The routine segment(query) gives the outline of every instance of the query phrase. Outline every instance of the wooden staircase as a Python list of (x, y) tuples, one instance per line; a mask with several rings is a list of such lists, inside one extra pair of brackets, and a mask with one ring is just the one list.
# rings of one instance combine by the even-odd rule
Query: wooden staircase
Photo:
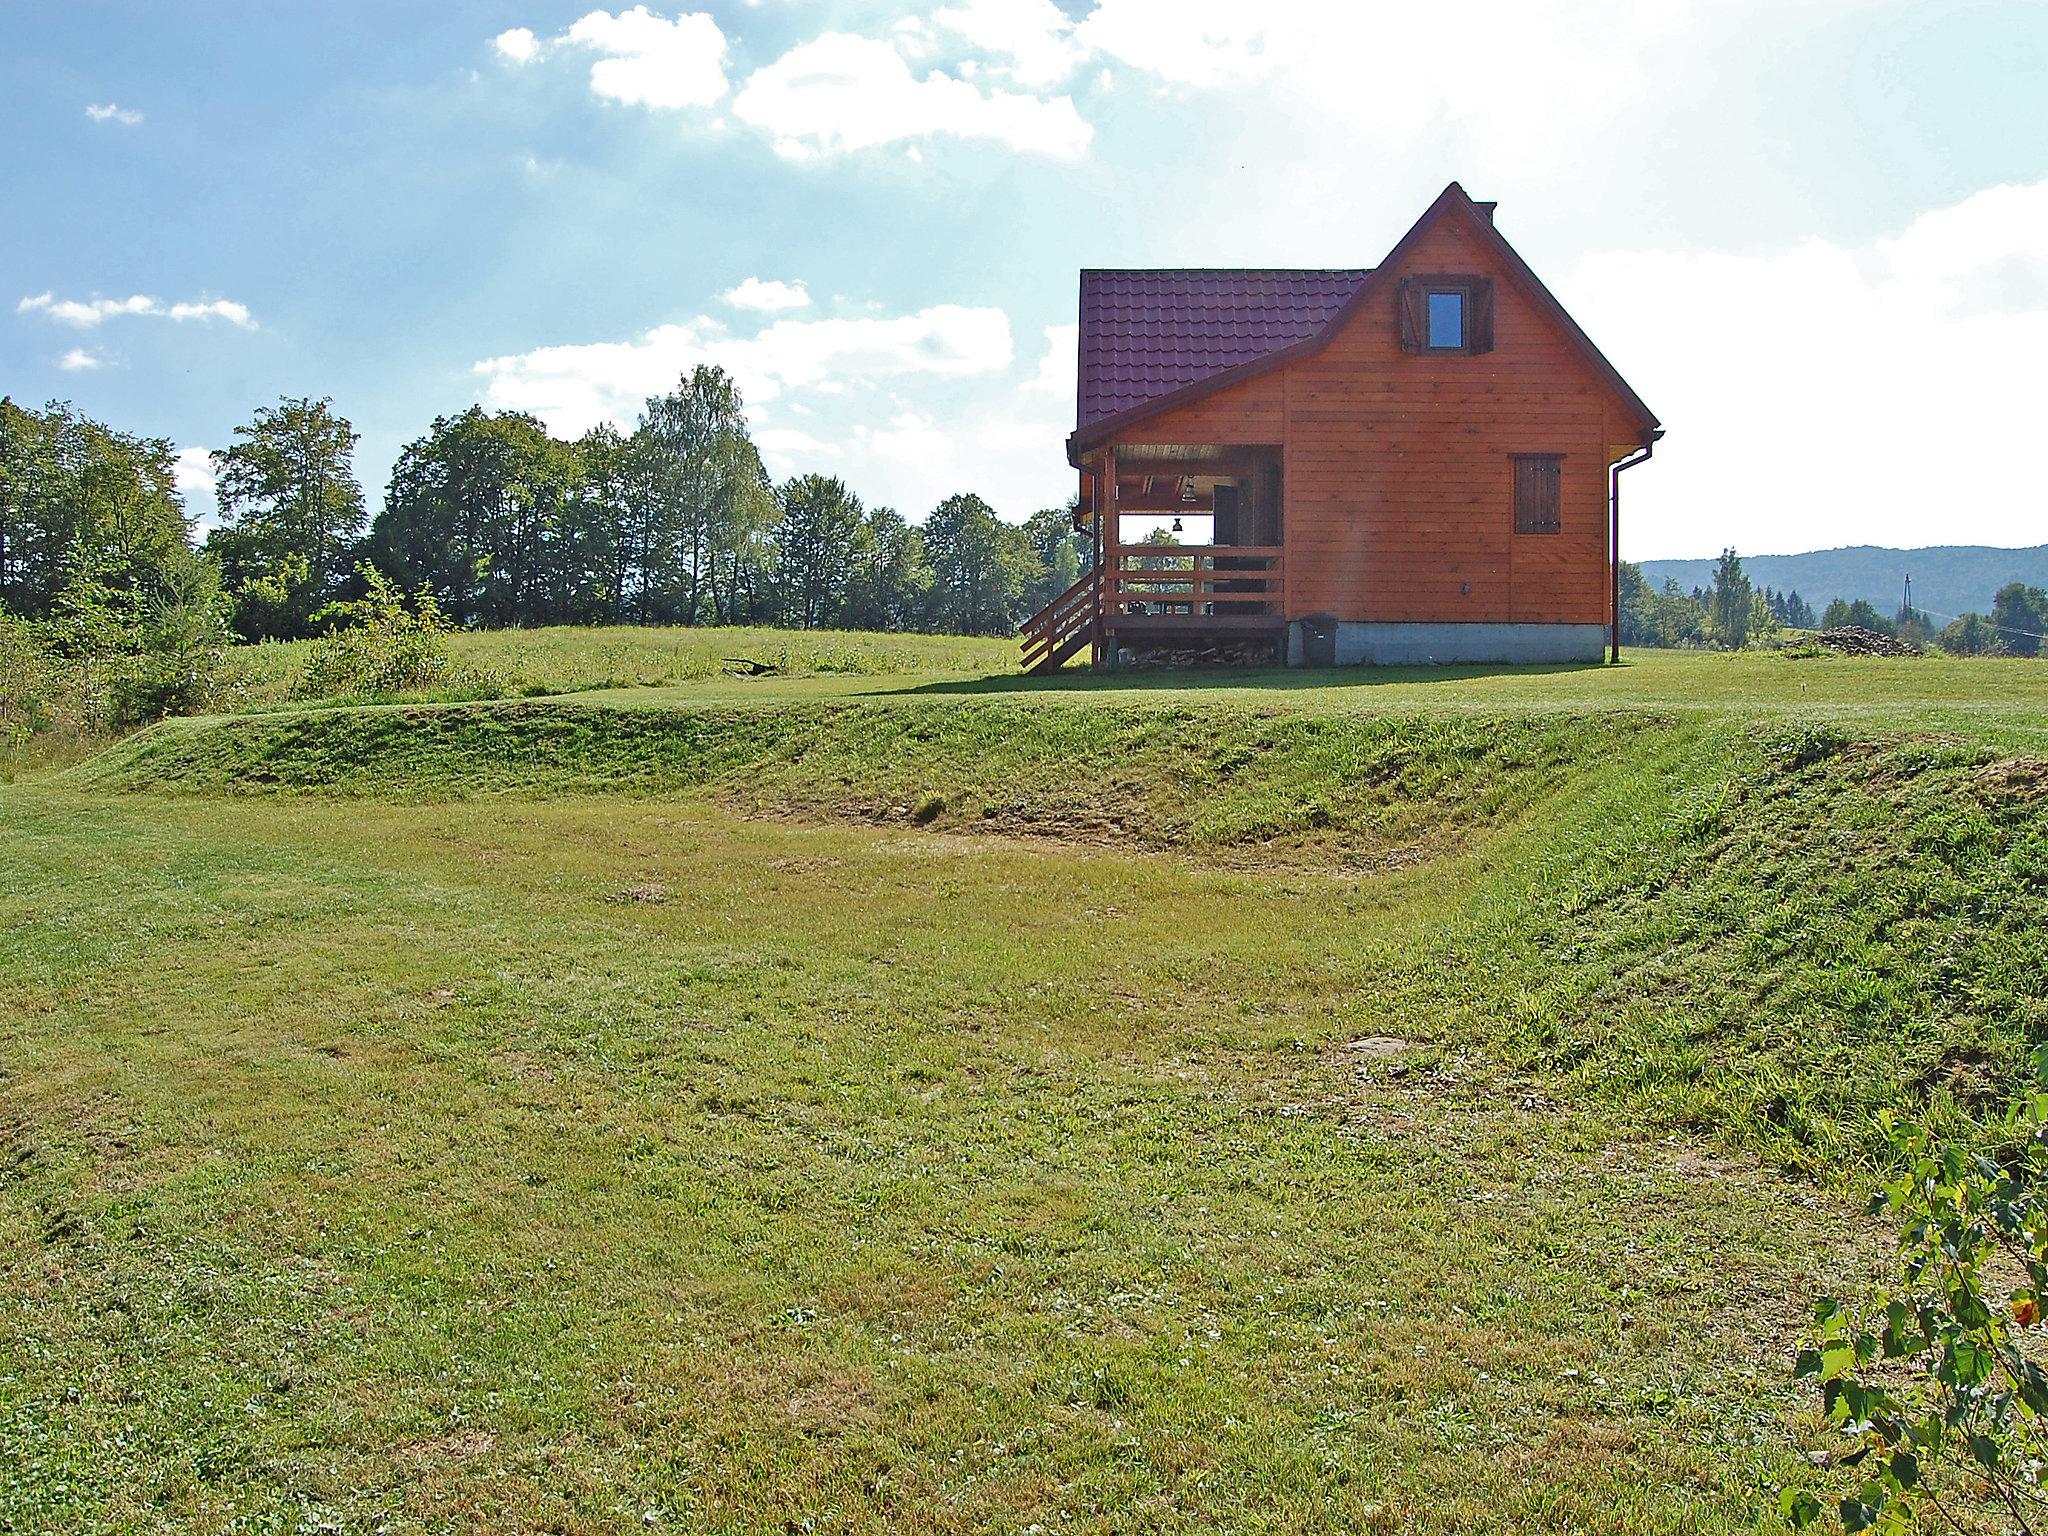
[(1023, 624), (1020, 630), (1023, 668), (1030, 674), (1043, 674), (1056, 670), (1080, 650), (1094, 642), (1101, 633), (1100, 575), (1093, 569)]

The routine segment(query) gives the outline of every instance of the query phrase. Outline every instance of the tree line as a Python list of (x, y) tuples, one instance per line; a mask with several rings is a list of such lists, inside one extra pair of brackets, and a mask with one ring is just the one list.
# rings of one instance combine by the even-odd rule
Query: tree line
[(1967, 613), (1942, 624), (1924, 610), (1902, 606), (1888, 617), (1865, 599), (1832, 598), (1818, 613), (1801, 593), (1754, 586), (1733, 548), (1722, 551), (1709, 584), (1684, 592), (1674, 579), (1652, 589), (1638, 566), (1624, 561), (1620, 571), (1620, 639), (1624, 645), (1658, 648), (1712, 647), (1738, 649), (1753, 643), (1768, 643), (1784, 631), (1858, 626), (1923, 648), (1932, 647), (1957, 655), (2041, 655), (2048, 628), (2048, 593), (2015, 580), (1996, 592), (1990, 615)]
[(557, 439), (531, 414), (473, 408), (437, 419), (402, 451), (374, 515), (353, 467), (358, 435), (329, 399), (287, 398), (257, 411), (211, 459), (220, 521), (199, 543), (175, 486), (175, 453), (168, 441), (126, 434), (54, 402), (40, 412), (0, 399), (0, 608), (31, 619), (51, 619), (82, 580), (139, 593), (195, 559), (216, 579), (242, 639), (296, 639), (318, 632), (335, 603), (361, 598), (370, 566), (406, 590), (427, 593), (454, 623), (488, 627), (618, 623), (727, 624), (1004, 634), (1082, 575), (1092, 549), (1073, 529), (1071, 507), (1046, 508), (1018, 526), (970, 491), (946, 497), (917, 525), (889, 506), (868, 507), (840, 478), (806, 473), (774, 484), (750, 435), (739, 388), (720, 368), (698, 367), (647, 403), (630, 433), (603, 424), (573, 440)]
[[(646, 403), (630, 433), (603, 424), (573, 440), (557, 439), (531, 414), (475, 408), (437, 418), (401, 452), (374, 515), (353, 468), (358, 435), (329, 399), (289, 398), (257, 410), (211, 458), (220, 521), (199, 543), (177, 488), (173, 445), (92, 421), (60, 401), (37, 411), (0, 398), (0, 613), (57, 625), (60, 648), (139, 620), (145, 609), (172, 600), (193, 613), (219, 609), (242, 640), (305, 638), (332, 624), (337, 604), (363, 599), (371, 568), (462, 626), (771, 624), (796, 627), (1004, 634), (1082, 576), (1092, 555), (1063, 506), (1008, 524), (974, 493), (949, 495), (915, 524), (890, 507), (869, 507), (839, 478), (809, 473), (773, 483), (751, 438), (739, 388), (720, 368), (698, 367)], [(1967, 614), (1942, 625), (1920, 610), (1881, 614), (1868, 601), (1834, 598), (1818, 612), (1802, 594), (1755, 587), (1730, 548), (1705, 587), (1652, 589), (1634, 564), (1621, 567), (1621, 640), (1630, 646), (1739, 648), (1783, 631), (1852, 624), (1957, 653), (2039, 655), (2048, 626), (2048, 594), (2015, 581), (1998, 591), (1989, 615)]]

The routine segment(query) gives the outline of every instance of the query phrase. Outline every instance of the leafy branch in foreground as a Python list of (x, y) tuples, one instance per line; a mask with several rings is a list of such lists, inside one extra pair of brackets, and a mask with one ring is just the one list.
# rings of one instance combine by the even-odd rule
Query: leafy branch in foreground
[[(1900, 1280), (1858, 1308), (1824, 1296), (1816, 1303), (1817, 1342), (1800, 1353), (1795, 1373), (1820, 1379), (1826, 1416), (1850, 1442), (1829, 1464), (1857, 1469), (1864, 1481), (1838, 1504), (1845, 1531), (1968, 1530), (1983, 1511), (2027, 1536), (2048, 1530), (2041, 1475), (2048, 1453), (2048, 1377), (2027, 1350), (2048, 1278), (2048, 1045), (2032, 1057), (2035, 1086), (2005, 1116), (2005, 1161), (1973, 1151), (1888, 1112), (1878, 1117), (1903, 1172), (1872, 1198), (1872, 1210), (1899, 1222)], [(1782, 1495), (1781, 1510), (1796, 1528), (1808, 1527), (1825, 1513), (1815, 1493), (1800, 1487)]]

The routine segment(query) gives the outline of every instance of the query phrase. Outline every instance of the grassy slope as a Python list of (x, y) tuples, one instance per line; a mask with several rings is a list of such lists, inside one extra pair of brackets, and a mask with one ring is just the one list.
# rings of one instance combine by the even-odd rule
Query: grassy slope
[[(96, 786), (248, 793), (304, 788), (384, 799), (603, 792), (666, 796), (702, 790), (741, 810), (1056, 836), (1256, 862), (1364, 869), (1422, 863), (1497, 827), (1507, 834), (1480, 844), (1478, 891), (1437, 933), (1416, 983), (1444, 1013), (1523, 1064), (1571, 1072), (1687, 1126), (1746, 1141), (1793, 1165), (1824, 1171), (1867, 1144), (1869, 1114), (1880, 1105), (1933, 1103), (1947, 1117), (1998, 1105), (2032, 1040), (2048, 1034), (2038, 977), (2048, 957), (2048, 790), (2042, 760), (2012, 751), (2033, 730), (2026, 711), (1989, 699), (1981, 738), (1892, 732), (1847, 711), (1557, 710), (1508, 715), (1472, 708), (1374, 713), (1272, 707), (1125, 694), (1069, 709), (984, 697), (616, 709), (547, 703), (295, 715), (164, 727), (73, 775)], [(1816, 712), (1849, 725), (1792, 723)]]
[[(1837, 1199), (1726, 1150), (1846, 1175), (1872, 1104), (1928, 1096), (1960, 1113), (1999, 1092), (2024, 1037), (2039, 1036), (2048, 874), (2032, 673), (1698, 657), (1609, 672), (1349, 679), (1320, 694), (1283, 679), (929, 687), (905, 697), (824, 699), (816, 681), (696, 685), (631, 711), (551, 704), (320, 713), (165, 727), (57, 783), (4, 791), (0, 1055), (12, 1174), (0, 1175), (1, 1331), (22, 1367), (0, 1386), (1, 1518), (114, 1530), (279, 1517), (622, 1529), (655, 1507), (680, 1528), (936, 1529), (1746, 1529), (1774, 1483), (1796, 1473), (1783, 1354), (1814, 1271), (1858, 1265)], [(1342, 1047), (1370, 1032), (1410, 1041), (1388, 1060)], [(1064, 841), (953, 836), (994, 826)]]
[(1458, 895), (1436, 869), (1358, 879), (1234, 870), (997, 841), (740, 821), (702, 805), (573, 800), (514, 806), (104, 798), (44, 789), (0, 799), (10, 865), (0, 915), (16, 938), (0, 962), (10, 1173), (0, 1192), (0, 1517), (33, 1529), (639, 1529), (908, 1530), (1739, 1529), (1797, 1463), (1781, 1429), (1793, 1398), (1780, 1368), (1822, 1220), (1766, 1177), (1423, 1033), (1399, 1061), (1341, 1048), (1402, 1011), (1414, 946)]

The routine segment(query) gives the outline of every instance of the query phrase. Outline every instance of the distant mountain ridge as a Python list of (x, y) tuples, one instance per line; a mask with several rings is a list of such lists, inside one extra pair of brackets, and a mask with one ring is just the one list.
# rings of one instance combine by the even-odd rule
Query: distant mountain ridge
[[(1866, 599), (1888, 618), (1899, 608), (1906, 576), (1911, 576), (1914, 604), (1941, 621), (1968, 612), (1989, 613), (1996, 590), (2013, 580), (2048, 589), (2048, 545), (2019, 548), (1983, 546), (1938, 546), (1914, 549), (1858, 546), (1787, 555), (1741, 555), (1743, 567), (1754, 583), (1784, 592), (1796, 589), (1818, 612), (1831, 598)], [(1709, 585), (1716, 562), (1711, 559), (1641, 561), (1644, 578), (1659, 590), (1673, 578), (1684, 592)]]

